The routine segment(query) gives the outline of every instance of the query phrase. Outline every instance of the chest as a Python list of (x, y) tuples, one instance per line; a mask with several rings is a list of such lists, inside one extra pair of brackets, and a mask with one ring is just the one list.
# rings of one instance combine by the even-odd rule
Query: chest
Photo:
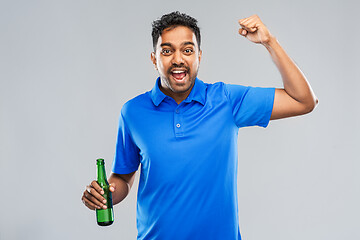
[(208, 146), (220, 143), (231, 137), (237, 130), (233, 120), (230, 107), (225, 101), (214, 101), (208, 102), (204, 105), (194, 101), (186, 104), (175, 105), (171, 108), (164, 109), (156, 108), (143, 109), (138, 112), (136, 116), (132, 118), (130, 130), (134, 141), (140, 150), (140, 155), (153, 154), (159, 154), (159, 151), (170, 150), (178, 152), (184, 150), (194, 151), (194, 149), (203, 149)]

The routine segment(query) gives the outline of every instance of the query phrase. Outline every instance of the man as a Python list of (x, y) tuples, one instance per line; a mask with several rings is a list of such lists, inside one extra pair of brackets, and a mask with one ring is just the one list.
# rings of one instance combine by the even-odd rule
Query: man
[[(239, 228), (237, 197), (237, 134), (240, 127), (256, 125), (266, 127), (270, 120), (300, 115), (314, 110), (317, 100), (308, 83), (299, 69), (287, 55), (275, 38), (256, 15), (239, 20), (240, 28), (239, 33), (254, 43), (259, 43), (266, 47), (280, 72), (284, 83), (284, 89), (246, 87), (222, 83), (208, 84), (196, 78), (202, 54), (200, 47), (200, 32), (195, 19), (179, 12), (172, 12), (153, 22), (152, 32), (154, 51), (150, 56), (159, 76), (153, 89), (130, 100), (123, 106), (120, 117), (119, 130), (115, 158), (113, 164), (113, 172), (109, 178), (114, 204), (121, 202), (128, 194), (133, 183), (135, 174), (140, 164), (141, 169), (138, 193), (137, 214), (138, 239), (205, 239), (230, 240), (241, 239)], [(85, 205), (91, 210), (105, 208), (102, 190), (94, 180), (84, 192), (82, 198)]]

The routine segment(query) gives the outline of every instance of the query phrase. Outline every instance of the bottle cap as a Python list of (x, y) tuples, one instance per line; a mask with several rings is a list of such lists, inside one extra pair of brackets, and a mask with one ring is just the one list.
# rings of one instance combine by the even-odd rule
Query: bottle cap
[(97, 160), (97, 164), (104, 164), (104, 159), (100, 158), (98, 159)]

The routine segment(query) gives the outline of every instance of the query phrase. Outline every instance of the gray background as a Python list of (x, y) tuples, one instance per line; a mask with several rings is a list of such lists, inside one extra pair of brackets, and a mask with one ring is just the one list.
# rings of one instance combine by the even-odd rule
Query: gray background
[(109, 175), (114, 152), (119, 112), (123, 104), (129, 99), (152, 88), (157, 75), (150, 61), (151, 45), (151, 21), (170, 11), (179, 10), (197, 18), (201, 27), (203, 56), (198, 77), (206, 82), (220, 81), (255, 86), (282, 86), (281, 79), (265, 48), (251, 43), (237, 34), (239, 19), (257, 13), (306, 75), (320, 101), (316, 110), (309, 115), (271, 122), (268, 128), (246, 128), (239, 131), (239, 165), (238, 188), (241, 232), (245, 240), (360, 239), (359, 226), (360, 178), (357, 173), (360, 168), (359, 155), (359, 101), (357, 95), (359, 87), (359, 4), (354, 1), (265, 1), (142, 1), (54, 1), (42, 0), (24, 1), (0, 1), (0, 186), (1, 190), (0, 239), (132, 239), (136, 239), (136, 197), (138, 177), (128, 198), (115, 207), (115, 223), (110, 227), (97, 227), (95, 220), (95, 213), (84, 207), (80, 199), (85, 186), (95, 177), (95, 158), (104, 157)]

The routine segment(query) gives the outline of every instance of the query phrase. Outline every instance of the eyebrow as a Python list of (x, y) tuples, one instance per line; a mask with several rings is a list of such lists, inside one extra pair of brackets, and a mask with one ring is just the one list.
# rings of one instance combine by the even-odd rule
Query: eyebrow
[(190, 42), (186, 42), (182, 44), (183, 46), (186, 45), (190, 45), (195, 46), (195, 44), (194, 43), (189, 41)]
[[(185, 42), (181, 44), (182, 46), (189, 45), (195, 46), (195, 44), (193, 42), (189, 41), (187, 42)], [(164, 47), (165, 46), (172, 47), (172, 44), (170, 43), (163, 43), (159, 46)]]

